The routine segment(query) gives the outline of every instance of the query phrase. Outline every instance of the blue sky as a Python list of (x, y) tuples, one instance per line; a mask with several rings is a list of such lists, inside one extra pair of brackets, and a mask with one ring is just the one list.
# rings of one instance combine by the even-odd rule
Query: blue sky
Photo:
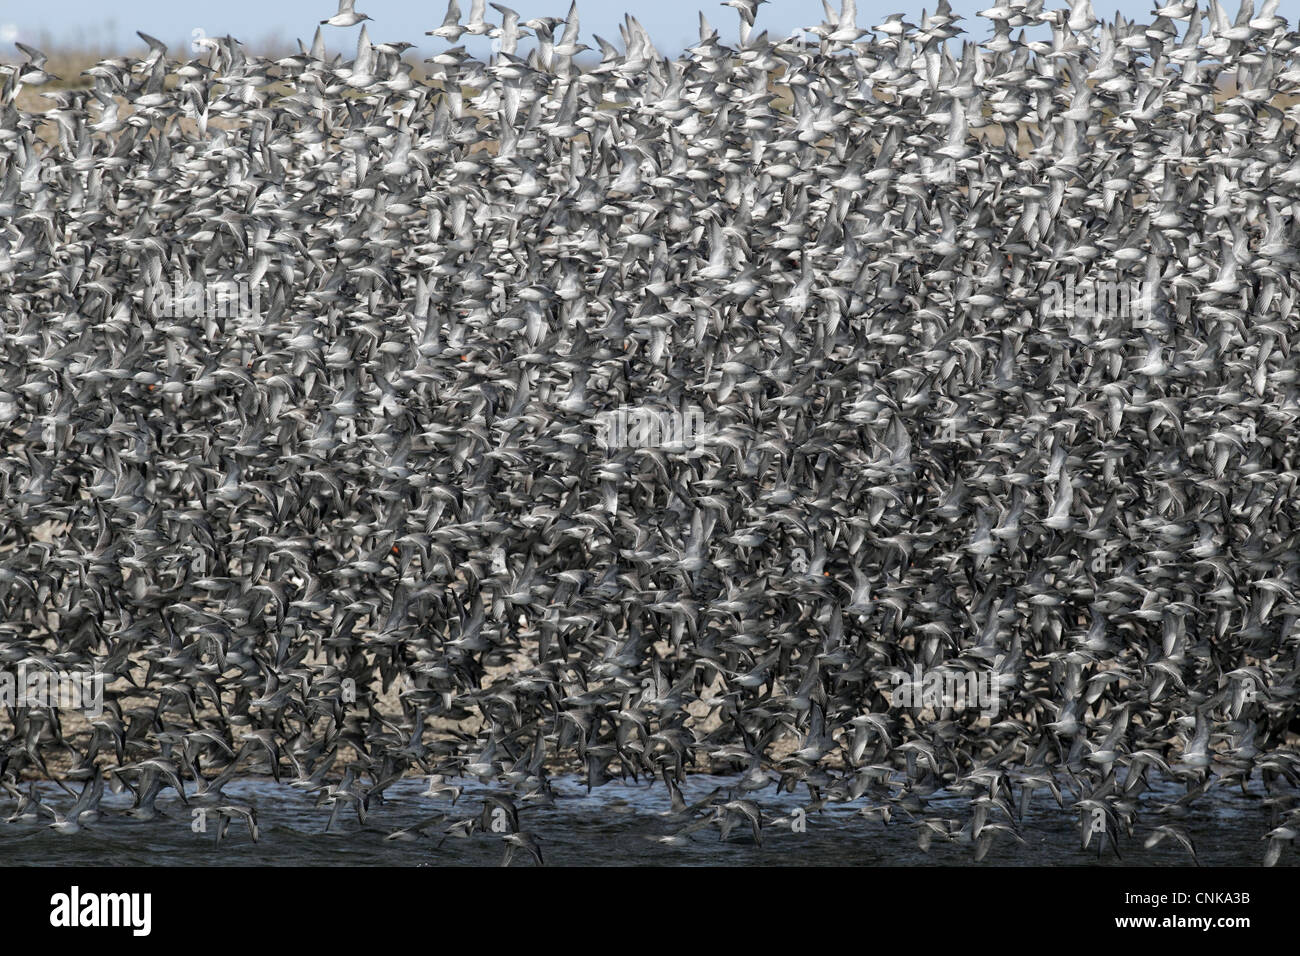
[[(223, 0), (219, 3), (199, 4), (173, 0), (44, 0), (34, 3), (0, 0), (0, 58), (13, 56), (13, 39), (54, 48), (70, 46), (127, 50), (140, 45), (134, 30), (143, 30), (176, 47), (200, 30), (207, 35), (232, 34), (246, 44), (260, 46), (275, 39), (290, 47), (295, 37), (309, 42), (317, 21), (334, 13), (336, 0)], [(619, 44), (618, 24), (624, 11), (634, 14), (647, 29), (662, 52), (673, 53), (698, 37), (697, 11), (702, 10), (725, 40), (737, 36), (737, 13), (713, 0), (587, 0), (579, 3), (583, 38), (591, 46), (593, 32)], [(422, 35), (440, 24), (446, 7), (446, 0), (358, 0), (358, 9), (376, 20), (369, 27), (372, 40), (419, 40), (422, 50), (442, 49), (442, 41)], [(760, 8), (758, 26), (781, 36), (822, 20), (821, 0), (773, 0)], [(880, 22), (888, 13), (903, 12), (915, 23), (923, 8), (934, 9), (934, 0), (859, 0), (859, 24), (867, 26)], [(544, 15), (565, 16), (569, 0), (505, 0), (525, 18)], [(1129, 17), (1149, 18), (1150, 0), (1093, 0), (1097, 14), (1109, 17), (1117, 10)], [(325, 28), (328, 48), (351, 52), (358, 29)], [(951, 0), (955, 11), (973, 20), (974, 11), (993, 5), (993, 0)], [(1300, 0), (1282, 0), (1278, 13), (1294, 24), (1300, 19)], [(981, 40), (990, 34), (988, 21), (980, 20), (972, 28)], [(1066, 0), (1048, 0), (1047, 7), (1066, 6)], [(1237, 0), (1223, 0), (1233, 15)], [(467, 15), (471, 0), (461, 0)], [(489, 8), (489, 20), (496, 21), (496, 13)]]

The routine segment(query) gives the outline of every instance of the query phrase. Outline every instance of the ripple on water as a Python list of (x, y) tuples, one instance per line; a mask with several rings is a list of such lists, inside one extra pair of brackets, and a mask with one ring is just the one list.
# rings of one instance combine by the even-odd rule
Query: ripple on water
[[(218, 846), (211, 814), (204, 833), (194, 832), (192, 809), (173, 798), (158, 798), (159, 818), (143, 822), (124, 815), (132, 795), (105, 793), (99, 820), (71, 836), (57, 833), (41, 822), (0, 823), (0, 859), (11, 865), (496, 865), (504, 854), (500, 835), (479, 832), (468, 838), (419, 835), (393, 840), (390, 835), (440, 812), (459, 818), (478, 815), (489, 787), (470, 781), (458, 802), (424, 796), (425, 780), (415, 777), (395, 783), (361, 826), (354, 811), (341, 812), (334, 832), (325, 833), (330, 808), (316, 806), (315, 796), (256, 777), (232, 781), (224, 790), (225, 803), (256, 807), (260, 841), (253, 842), (243, 821), (235, 820)], [(916, 831), (898, 811), (889, 825), (860, 814), (868, 799), (827, 807), (808, 815), (806, 833), (771, 823), (808, 804), (807, 793), (759, 794), (765, 822), (761, 847), (754, 844), (747, 828), (738, 825), (725, 842), (712, 824), (671, 842), (685, 822), (670, 815), (670, 801), (662, 784), (611, 782), (589, 793), (577, 776), (553, 777), (554, 807), (520, 807), (524, 829), (538, 837), (547, 863), (581, 865), (963, 865), (973, 863), (972, 847), (935, 840), (926, 853), (918, 848)], [(1190, 855), (1170, 839), (1147, 851), (1141, 844), (1153, 826), (1165, 821), (1149, 809), (1177, 798), (1176, 787), (1163, 787), (1146, 794), (1147, 810), (1133, 837), (1121, 841), (1121, 857), (1080, 850), (1076, 815), (1061, 811), (1045, 791), (1038, 794), (1018, 827), (1025, 844), (1000, 836), (984, 862), (1003, 865), (1190, 865)], [(1261, 862), (1270, 819), (1256, 796), (1220, 792), (1208, 794), (1177, 822), (1192, 835), (1202, 865), (1256, 865)], [(682, 789), (688, 804), (703, 800), (717, 787), (735, 786), (738, 777), (691, 775)], [(964, 799), (936, 794), (929, 801), (929, 814), (943, 814), (962, 824)], [(41, 785), (42, 800), (63, 812), (76, 800), (52, 785)], [(1278, 865), (1296, 865), (1296, 851), (1287, 849)], [(13, 803), (0, 803), (0, 820), (13, 812)], [(528, 864), (527, 854), (518, 853), (515, 861)]]

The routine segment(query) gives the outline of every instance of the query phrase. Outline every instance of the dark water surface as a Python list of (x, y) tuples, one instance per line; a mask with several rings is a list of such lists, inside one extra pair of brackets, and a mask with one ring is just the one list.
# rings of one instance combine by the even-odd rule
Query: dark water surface
[[(206, 833), (195, 833), (193, 810), (170, 794), (158, 800), (159, 817), (146, 822), (124, 815), (132, 795), (105, 793), (98, 820), (69, 835), (50, 828), (48, 820), (0, 824), (0, 863), (11, 865), (497, 865), (505, 847), (501, 835), (480, 831), (467, 838), (443, 837), (443, 824), (432, 825), (427, 833), (391, 838), (394, 833), (442, 812), (452, 821), (481, 815), (486, 792), (501, 792), (469, 781), (454, 807), (448, 797), (425, 796), (426, 779), (410, 778), (388, 788), (383, 805), (373, 804), (363, 827), (352, 809), (341, 810), (334, 832), (325, 832), (330, 807), (316, 805), (316, 796), (256, 777), (228, 783), (221, 803), (255, 807), (260, 827), (259, 841), (254, 843), (243, 820), (236, 819), (218, 846), (216, 815), (209, 809)], [(738, 824), (724, 842), (715, 824), (674, 839), (688, 820), (672, 816), (664, 785), (609, 783), (589, 793), (578, 777), (554, 777), (555, 806), (520, 807), (521, 829), (537, 837), (547, 864), (618, 865), (972, 865), (974, 846), (935, 839), (927, 852), (918, 849), (918, 827), (897, 810), (889, 824), (861, 815), (869, 797), (808, 814), (806, 833), (791, 832), (788, 815), (808, 803), (808, 792), (774, 794), (772, 787), (758, 795), (765, 816), (761, 847), (754, 844), (748, 828)], [(1191, 834), (1201, 865), (1258, 865), (1263, 859), (1271, 818), (1258, 797), (1220, 791), (1207, 794), (1176, 822), (1150, 811), (1179, 797), (1179, 789), (1147, 793), (1144, 814), (1132, 837), (1121, 835), (1120, 853), (1080, 849), (1079, 813), (1060, 810), (1047, 791), (1040, 791), (1017, 827), (1024, 845), (1001, 833), (983, 862), (998, 865), (1192, 865), (1190, 854), (1172, 838), (1148, 850), (1142, 844), (1158, 823), (1177, 822)], [(699, 775), (690, 776), (683, 790), (688, 804), (705, 799), (715, 787), (733, 785), (738, 778)], [(941, 814), (963, 822), (968, 819), (967, 798), (931, 798), (928, 815)], [(38, 789), (46, 803), (64, 813), (76, 799), (47, 784)], [(1279, 866), (1297, 865), (1300, 855), (1291, 846), (1283, 850)], [(0, 821), (14, 813), (14, 801), (0, 799)], [(516, 850), (515, 865), (533, 865), (527, 853)], [(990, 821), (1007, 823), (996, 810)]]

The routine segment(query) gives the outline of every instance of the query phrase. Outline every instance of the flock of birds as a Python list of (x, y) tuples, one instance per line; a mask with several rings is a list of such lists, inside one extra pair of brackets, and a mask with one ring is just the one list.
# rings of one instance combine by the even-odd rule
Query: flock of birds
[[(434, 38), (494, 40), (486, 62), (453, 45), (414, 68), (405, 42), (375, 42), (349, 0), (323, 29), (361, 26), (352, 59), (327, 53), (322, 37), (285, 58), (254, 57), (228, 36), (187, 60), (147, 35), (148, 55), (103, 59), (41, 113), (18, 109), (17, 94), (53, 81), (38, 50), (0, 71), (0, 668), (105, 674), (104, 713), (89, 720), (51, 707), (8, 707), (0, 719), (0, 772), (13, 818), (74, 831), (95, 821), (104, 786), (135, 793), (131, 816), (149, 820), (162, 793), (256, 827), (255, 808), (232, 805), (221, 790), (236, 774), (267, 773), (316, 795), (331, 824), (373, 811), (403, 775), (429, 775), (429, 797), (455, 801), (467, 776), (494, 787), (481, 813), (443, 814), (421, 832), (435, 838), (494, 832), (516, 858), (544, 859), (532, 825), (558, 771), (666, 786), (683, 839), (764, 835), (763, 791), (807, 792), (807, 813), (837, 802), (931, 840), (1012, 844), (1029, 803), (1055, 800), (1097, 852), (1171, 839), (1195, 854), (1185, 818), (1208, 792), (1241, 790), (1261, 807), (1261, 856), (1274, 864), (1299, 832), (1300, 562), (1297, 450), (1300, 263), (1300, 37), (1275, 10), (1171, 0), (1146, 22), (1097, 20), (1088, 0), (1048, 11), (1041, 0), (996, 0), (988, 39), (966, 37), (950, 9), (860, 26), (852, 0), (817, 26), (777, 40), (757, 27), (758, 0), (736, 0), (740, 42), (729, 46), (701, 13), (698, 43), (672, 59), (628, 16), (619, 43), (582, 44), (578, 14), (525, 20), (502, 4), (450, 7)], [(608, 447), (596, 441), (599, 416), (621, 408), (698, 409), (709, 427), (686, 447)], [(916, 673), (989, 677), (998, 707), (897, 707), (898, 681)], [(1144, 307), (1045, 308), (1046, 287), (1145, 282)], [(167, 288), (253, 290), (253, 310), (165, 309)], [(689, 807), (679, 789), (687, 772), (729, 771), (731, 784)], [(66, 815), (43, 802), (38, 777), (80, 795)], [(964, 819), (930, 806), (937, 796), (966, 798)]]

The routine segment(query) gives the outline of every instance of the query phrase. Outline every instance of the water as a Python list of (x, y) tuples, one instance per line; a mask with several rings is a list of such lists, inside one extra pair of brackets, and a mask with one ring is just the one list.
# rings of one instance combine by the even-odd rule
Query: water
[[(210, 811), (206, 833), (194, 833), (192, 810), (170, 795), (156, 802), (163, 816), (146, 822), (122, 815), (131, 804), (131, 793), (105, 793), (99, 820), (72, 835), (52, 831), (47, 822), (0, 823), (0, 860), (9, 865), (397, 865), (401, 866), (498, 865), (505, 847), (498, 834), (478, 832), (468, 838), (412, 835), (410, 839), (389, 839), (389, 835), (441, 811), (456, 819), (479, 815), (489, 788), (469, 781), (454, 808), (448, 798), (423, 796), (426, 780), (412, 777), (390, 786), (382, 806), (373, 804), (364, 827), (350, 808), (340, 812), (335, 832), (324, 833), (330, 807), (315, 805), (315, 796), (260, 778), (244, 778), (226, 785), (223, 803), (256, 807), (261, 830), (256, 844), (239, 818), (218, 845), (215, 840), (216, 818)], [(725, 843), (712, 824), (672, 843), (660, 842), (683, 828), (683, 819), (671, 817), (665, 786), (611, 782), (589, 793), (577, 776), (553, 777), (554, 807), (520, 807), (521, 828), (538, 837), (546, 863), (577, 865), (970, 865), (974, 847), (934, 841), (927, 853), (917, 847), (917, 832), (898, 811), (889, 825), (860, 815), (869, 798), (808, 814), (806, 833), (796, 833), (772, 822), (809, 803), (807, 792), (774, 794), (772, 787), (758, 795), (765, 816), (761, 847), (754, 844), (747, 827), (738, 825)], [(995, 865), (1192, 865), (1188, 852), (1170, 838), (1148, 851), (1141, 845), (1153, 826), (1169, 820), (1145, 812), (1132, 838), (1121, 837), (1121, 859), (1111, 851), (1081, 850), (1077, 814), (1060, 811), (1047, 791), (1040, 791), (1018, 829), (1025, 845), (1002, 833), (983, 862)], [(1257, 797), (1219, 791), (1202, 797), (1179, 823), (1191, 834), (1201, 865), (1258, 865), (1263, 857), (1270, 818)], [(737, 777), (691, 775), (683, 789), (688, 804), (705, 799), (715, 787), (735, 785)], [(966, 820), (965, 798), (934, 798), (929, 812)], [(38, 788), (44, 802), (65, 813), (76, 799), (48, 784)], [(1181, 790), (1169, 788), (1148, 793), (1143, 802), (1149, 808), (1176, 799)], [(1287, 847), (1278, 865), (1297, 865), (1300, 855)], [(0, 821), (14, 812), (13, 800), (0, 800)], [(516, 850), (515, 865), (533, 865), (526, 852)], [(990, 820), (1005, 822), (996, 811)]]

